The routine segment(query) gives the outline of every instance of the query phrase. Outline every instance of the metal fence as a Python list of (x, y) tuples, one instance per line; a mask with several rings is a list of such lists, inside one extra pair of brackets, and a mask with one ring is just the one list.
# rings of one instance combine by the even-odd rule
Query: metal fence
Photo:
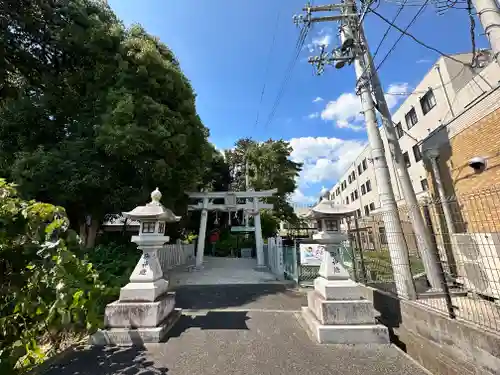
[[(417, 301), (431, 308), (444, 312), (454, 319), (462, 319), (500, 332), (500, 187), (469, 194), (451, 197), (444, 200), (428, 199), (418, 206), (431, 235), (429, 248), (425, 249), (423, 239), (415, 235), (412, 225), (412, 210), (407, 207), (399, 207), (396, 213), (403, 227), (400, 231), (391, 221), (395, 217), (394, 212), (383, 212), (355, 219), (349, 231), (353, 250), (354, 279), (373, 287), (401, 295), (401, 290), (414, 290)], [(430, 285), (430, 261), (434, 262), (434, 269), (438, 271), (440, 285)]]

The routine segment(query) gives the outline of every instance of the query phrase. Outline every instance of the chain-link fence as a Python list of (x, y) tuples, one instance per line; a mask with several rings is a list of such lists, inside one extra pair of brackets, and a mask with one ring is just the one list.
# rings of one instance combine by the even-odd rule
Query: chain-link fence
[[(370, 286), (410, 298), (415, 298), (420, 303), (446, 313), (452, 318), (463, 319), (495, 330), (500, 331), (500, 187), (479, 191), (472, 194), (451, 197), (443, 200), (427, 199), (416, 208), (403, 206), (394, 211), (376, 212), (367, 217), (357, 218), (349, 224), (350, 237), (353, 249), (356, 279)], [(419, 212), (430, 235), (428, 239), (415, 235), (414, 227), (415, 215)], [(396, 223), (398, 218), (402, 225)]]

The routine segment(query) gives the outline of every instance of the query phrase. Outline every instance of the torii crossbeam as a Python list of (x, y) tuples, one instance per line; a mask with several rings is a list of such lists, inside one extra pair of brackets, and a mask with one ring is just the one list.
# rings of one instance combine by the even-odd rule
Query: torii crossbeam
[[(261, 268), (265, 267), (262, 232), (261, 228), (260, 209), (272, 209), (274, 205), (262, 203), (259, 198), (270, 197), (277, 193), (277, 189), (260, 191), (228, 192), (187, 192), (186, 194), (192, 199), (200, 200), (197, 204), (187, 206), (189, 211), (201, 210), (201, 216), (196, 258), (196, 267), (201, 268), (203, 264), (203, 260), (206, 231), (208, 212), (210, 210), (227, 211), (231, 212), (234, 211), (243, 210), (247, 212), (251, 212), (254, 217), (257, 260), (257, 267)], [(246, 202), (242, 204), (237, 204), (237, 198), (253, 198), (253, 202)], [(215, 204), (211, 202), (218, 198), (224, 198), (224, 204)]]

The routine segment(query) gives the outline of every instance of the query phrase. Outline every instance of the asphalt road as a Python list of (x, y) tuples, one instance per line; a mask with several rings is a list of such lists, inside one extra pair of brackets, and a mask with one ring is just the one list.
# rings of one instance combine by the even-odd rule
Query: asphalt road
[(283, 287), (262, 285), (258, 286), (240, 285), (241, 286), (192, 287), (178, 290), (178, 302), (181, 307), (188, 309), (169, 333), (164, 343), (149, 345), (144, 348), (87, 348), (68, 356), (61, 362), (48, 371), (47, 375), (155, 375), (159, 374), (178, 375), (220, 375), (224, 374), (245, 375), (324, 375), (383, 375), (387, 374), (410, 375), (421, 375), (428, 374), (392, 346), (385, 345), (363, 346), (336, 346), (320, 345), (313, 342), (302, 324), (298, 309), (306, 302), (303, 293), (287, 290)]

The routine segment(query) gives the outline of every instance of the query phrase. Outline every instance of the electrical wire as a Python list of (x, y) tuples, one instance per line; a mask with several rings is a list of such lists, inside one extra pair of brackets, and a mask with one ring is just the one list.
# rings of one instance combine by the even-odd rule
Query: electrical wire
[(472, 58), (471, 65), (473, 68), (476, 64), (476, 52), (475, 31), (475, 20), (472, 11), (473, 8), (471, 0), (467, 0), (467, 9), (469, 18), (470, 28), (470, 32), (472, 48)]
[[(374, 60), (378, 53), (383, 42), (392, 28), (390, 25), (389, 25), (386, 30), (379, 43), (376, 49), (372, 58)], [(393, 17), (392, 22), (393, 23), (395, 22), (404, 8), (404, 7), (408, 0), (403, 0), (403, 2), (400, 6), (395, 16)]]
[[(385, 17), (375, 10), (371, 10), (372, 13), (376, 15), (384, 21), (399, 31), (403, 34), (406, 35), (422, 46), (439, 54), (440, 55), (460, 64), (466, 66), (473, 71), (471, 66), (456, 58), (450, 55), (445, 53), (440, 50), (425, 43), (418, 39), (413, 35), (402, 29), (394, 23), (393, 23)], [(492, 89), (493, 87), (490, 82), (487, 81), (480, 73), (476, 75), (487, 85)], [(471, 79), (475, 80), (475, 76)]]
[(264, 124), (265, 129), (272, 121), (281, 100), (285, 91), (293, 70), (300, 54), (309, 31), (310, 25), (306, 24), (302, 29), (296, 43), (295, 50), (289, 63), (286, 72), (285, 76), (282, 82), (276, 98), (266, 121)]
[[(427, 5), (429, 1), (430, 0), (425, 0), (425, 1), (421, 6), (417, 12), (408, 24), (404, 30), (404, 34), (403, 32), (394, 43), (391, 48), (386, 54), (382, 60), (377, 66), (374, 71), (377, 72), (395, 49), (398, 44), (408, 29), (414, 24), (417, 19), (422, 13)], [(391, 21), (389, 25), (389, 29), (393, 24), (394, 26), (394, 21)], [(376, 12), (376, 10), (373, 11)]]
[(264, 81), (261, 93), (255, 122), (254, 127), (257, 127), (258, 121), (259, 123), (260, 112), (266, 87), (268, 73), (269, 71), (272, 53), (275, 43), (281, 12), (281, 7), (277, 15), (273, 36), (269, 51), (268, 56), (266, 67), (264, 75)]

